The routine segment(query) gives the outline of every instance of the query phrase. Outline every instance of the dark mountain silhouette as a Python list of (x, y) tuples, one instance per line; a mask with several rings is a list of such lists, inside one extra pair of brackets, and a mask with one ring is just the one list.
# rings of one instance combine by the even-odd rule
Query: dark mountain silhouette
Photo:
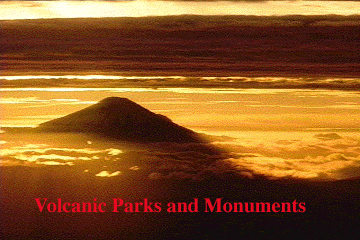
[(166, 117), (162, 115), (153, 113), (132, 101), (126, 98), (110, 97), (100, 101), (100, 102), (84, 109), (60, 118), (49, 121), (39, 125), (35, 131), (48, 132), (73, 132), (94, 133), (109, 137), (127, 141), (144, 142), (203, 142), (198, 134), (190, 130), (176, 124)]

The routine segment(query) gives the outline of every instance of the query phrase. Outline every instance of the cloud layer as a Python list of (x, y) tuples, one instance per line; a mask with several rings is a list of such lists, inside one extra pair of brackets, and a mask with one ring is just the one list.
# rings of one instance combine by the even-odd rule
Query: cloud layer
[(14, 142), (3, 141), (1, 154), (3, 166), (12, 166), (16, 165), (27, 166), (66, 166), (70, 167), (77, 166), (83, 169), (84, 174), (89, 174), (95, 177), (119, 177), (130, 174), (144, 174), (149, 180), (170, 179), (191, 179), (196, 181), (209, 178), (226, 176), (230, 174), (242, 178), (253, 178), (264, 177), (272, 179), (301, 179), (324, 180), (334, 180), (360, 177), (360, 139), (358, 135), (354, 135), (331, 133), (312, 134), (306, 133), (295, 135), (290, 140), (287, 135), (280, 139), (271, 141), (267, 140), (262, 141), (257, 138), (245, 140), (241, 138), (212, 143), (223, 151), (214, 150), (202, 144), (153, 144), (143, 147), (124, 150), (116, 148), (99, 149), (99, 145), (86, 143), (90, 147), (82, 148), (67, 148), (51, 147), (46, 144), (32, 144), (10, 147)]
[(360, 139), (358, 137), (343, 137), (342, 134), (330, 133), (320, 133), (310, 137), (302, 139), (282, 140), (272, 143), (261, 142), (253, 145), (242, 145), (239, 141), (231, 147), (236, 150), (235, 157), (226, 160), (240, 171), (244, 170), (249, 171), (250, 169), (252, 173), (267, 176), (271, 178), (282, 178), (335, 179), (340, 179), (356, 177), (360, 177)]
[(276, 1), (254, 0), (231, 0), (220, 1), (210, 0), (206, 1), (192, 0), (159, 1), (155, 0), (134, 0), (117, 1), (21, 1), (1, 1), (3, 9), (0, 9), (1, 19), (23, 19), (46, 18), (63, 18), (86, 17), (134, 17), (153, 16), (176, 15), (186, 14), (211, 15), (275, 15), (298, 14), (310, 14), (314, 15), (333, 14), (345, 14), (349, 15), (359, 13), (355, 10), (358, 5), (358, 1)]
[[(6, 76), (30, 75), (32, 80), (18, 78), (16, 82), (7, 77), (0, 82), (5, 87), (45, 87), (70, 87), (74, 86), (93, 87), (98, 82), (90, 76), (96, 72), (100, 75), (111, 75), (115, 72), (127, 76), (173, 76), (161, 83), (162, 78), (152, 79), (153, 82), (140, 78), (103, 77), (107, 87), (125, 87), (135, 83), (139, 86), (179, 86), (199, 84), (204, 87), (224, 85), (244, 87), (280, 87), (282, 82), (254, 82), (238, 79), (220, 79), (229, 76), (258, 76), (287, 77), (300, 76), (325, 78), (330, 76), (338, 78), (359, 78), (359, 46), (355, 44), (359, 30), (360, 20), (359, 15), (345, 16), (330, 15), (322, 16), (205, 16), (183, 15), (175, 16), (140, 18), (101, 18), (79, 19), (43, 19), (23, 21), (2, 21), (2, 28), (5, 33), (0, 37), (2, 56), (1, 62), (7, 67), (1, 73)], [(331, 83), (325, 81), (302, 83), (285, 81), (284, 86), (295, 87), (322, 88)], [(197, 77), (220, 77), (214, 81), (196, 81), (192, 84), (187, 81), (175, 81), (174, 76)], [(331, 82), (335, 87), (359, 88), (358, 81)], [(82, 75), (82, 78), (71, 79), (71, 75)], [(32, 75), (41, 75), (37, 80)]]

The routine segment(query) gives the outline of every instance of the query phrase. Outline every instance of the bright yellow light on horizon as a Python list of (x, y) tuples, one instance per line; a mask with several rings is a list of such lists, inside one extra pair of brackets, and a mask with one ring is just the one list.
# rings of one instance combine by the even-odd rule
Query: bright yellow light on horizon
[(168, 1), (161, 1), (139, 0), (137, 1), (33, 1), (6, 1), (0, 3), (0, 19), (6, 20), (23, 19), (52, 18), (79, 18), (94, 17), (98, 18), (105, 17), (134, 17), (157, 16), (189, 14), (206, 15), (289, 15), (293, 14), (316, 15), (332, 14), (345, 15), (360, 14), (360, 2), (348, 1), (275, 1), (253, 2), (211, 1), (212, 2), (183, 1), (178, 1), (174, 2)]

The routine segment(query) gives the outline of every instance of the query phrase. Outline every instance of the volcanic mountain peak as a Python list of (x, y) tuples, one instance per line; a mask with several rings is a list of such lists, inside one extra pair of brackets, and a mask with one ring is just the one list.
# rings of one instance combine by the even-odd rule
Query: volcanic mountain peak
[(134, 102), (126, 98), (116, 97), (107, 97), (109, 98), (102, 99), (97, 105), (105, 106), (110, 107), (124, 108), (125, 111), (125, 107), (128, 107), (132, 108), (136, 107), (137, 108), (144, 108)]
[(135, 103), (130, 100), (126, 98), (118, 97), (108, 97), (106, 98), (101, 100), (100, 103), (117, 104), (126, 103), (130, 103), (134, 104)]
[(150, 142), (202, 142), (198, 134), (190, 130), (176, 124), (166, 117), (152, 112), (146, 109), (129, 99), (116, 97), (110, 97), (102, 100), (98, 103), (84, 109), (60, 118), (49, 121), (39, 125), (36, 131), (47, 132), (73, 132), (94, 133), (109, 137), (127, 141)]

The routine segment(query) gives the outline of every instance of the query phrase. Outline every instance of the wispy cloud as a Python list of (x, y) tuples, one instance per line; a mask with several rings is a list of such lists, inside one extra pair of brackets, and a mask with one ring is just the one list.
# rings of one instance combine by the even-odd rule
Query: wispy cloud
[[(249, 93), (260, 93), (259, 90), (250, 91), (253, 89), (262, 89), (263, 92), (267, 89), (315, 89), (337, 89), (341, 90), (346, 89), (353, 90), (360, 89), (360, 78), (342, 78), (336, 77), (330, 79), (326, 77), (309, 78), (299, 77), (246, 77), (242, 76), (212, 77), (160, 76), (150, 76), (146, 77), (134, 76), (113, 76), (93, 75), (75, 76), (71, 75), (65, 76), (45, 76), (47, 75), (33, 76), (28, 76), (0, 76), (0, 82), (4, 88), (0, 91), (21, 91), (21, 89), (28, 91), (61, 91), (65, 92), (70, 91), (101, 91), (124, 92), (132, 91), (141, 92), (164, 91), (171, 87), (176, 91), (184, 93), (207, 92), (219, 93), (220, 88), (226, 87), (227, 91), (223, 89), (220, 90), (223, 93), (229, 93), (235, 91), (234, 89), (246, 89)], [(76, 102), (77, 99), (68, 100), (56, 99), (52, 101)], [(33, 98), (23, 98), (23, 101), (41, 101)], [(1, 99), (2, 102), (6, 103), (16, 99)], [(324, 94), (339, 94), (328, 92), (324, 92)], [(32, 87), (37, 85), (37, 88)], [(157, 89), (151, 89), (150, 87)]]
[(107, 171), (102, 171), (95, 175), (97, 177), (114, 177), (119, 175), (122, 173), (119, 171), (117, 171), (110, 173)]
[(86, 148), (82, 149), (82, 148), (77, 149), (67, 148), (48, 148), (48, 145), (29, 144), (23, 146), (6, 148), (5, 146), (0, 152), (0, 156), (4, 159), (27, 162), (32, 162), (32, 163), (50, 165), (52, 165), (48, 163), (46, 164), (47, 160), (56, 160), (64, 162), (83, 161), (88, 161), (100, 159), (99, 155), (100, 156), (105, 159), (111, 156), (116, 157), (124, 152), (119, 149), (110, 148), (110, 149), (99, 150)]

